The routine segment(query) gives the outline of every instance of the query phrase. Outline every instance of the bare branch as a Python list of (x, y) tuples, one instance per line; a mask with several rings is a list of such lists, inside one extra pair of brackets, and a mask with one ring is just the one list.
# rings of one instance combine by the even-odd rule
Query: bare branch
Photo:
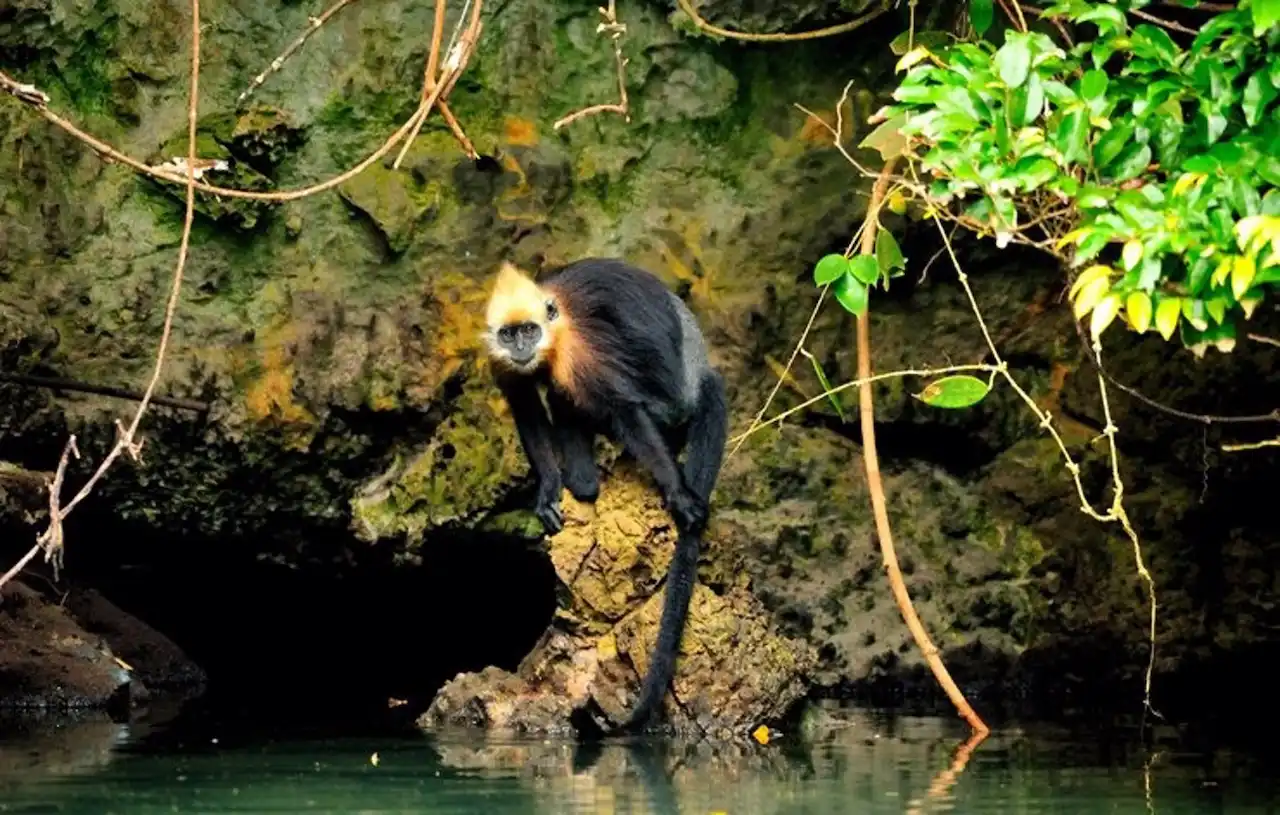
[(626, 26), (618, 21), (616, 14), (616, 0), (609, 0), (608, 8), (598, 8), (599, 12), (606, 20), (597, 27), (597, 33), (604, 33), (610, 37), (614, 52), (619, 95), (619, 102), (607, 104), (596, 104), (571, 113), (553, 123), (553, 130), (557, 131), (573, 122), (599, 113), (612, 112), (621, 115), (626, 122), (630, 123), (629, 102), (626, 87), (626, 79), (625, 68), (629, 61), (623, 55), (621, 49), (621, 38), (626, 34)]
[(734, 31), (714, 25), (698, 14), (691, 4), (689, 0), (677, 0), (679, 7), (699, 29), (715, 35), (735, 40), (764, 43), (778, 43), (817, 39), (847, 33), (861, 27), (882, 15), (890, 9), (889, 2), (883, 2), (876, 8), (853, 20), (830, 27), (803, 32), (789, 33), (754, 33)]

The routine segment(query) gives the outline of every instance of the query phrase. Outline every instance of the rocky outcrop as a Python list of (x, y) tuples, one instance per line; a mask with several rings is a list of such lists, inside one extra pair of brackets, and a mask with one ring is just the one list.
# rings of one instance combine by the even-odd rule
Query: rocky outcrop
[[(462, 674), (444, 686), (419, 723), (427, 729), (464, 724), (496, 730), (561, 734), (606, 723), (591, 720), (597, 714), (616, 725), (625, 719), (634, 703), (656, 637), (664, 595), (660, 588), (674, 550), (675, 530), (649, 483), (631, 467), (621, 467), (606, 482), (595, 506), (580, 504), (565, 491), (562, 504), (566, 527), (547, 542), (563, 595), (554, 622), (514, 674), (490, 668), (477, 674)], [(817, 654), (805, 641), (782, 636), (759, 601), (738, 585), (720, 593), (702, 584), (695, 586), (672, 689), (664, 701), (665, 722), (674, 731), (743, 734), (763, 723), (778, 720), (807, 692)], [(721, 546), (715, 524), (708, 531), (709, 549)]]
[(197, 691), (204, 681), (203, 672), (163, 635), (117, 608), (92, 590), (79, 597), (74, 591), (66, 605), (51, 602), (33, 589), (15, 580), (0, 588), (0, 707), (44, 712), (83, 708), (105, 708), (124, 713), (158, 693)]

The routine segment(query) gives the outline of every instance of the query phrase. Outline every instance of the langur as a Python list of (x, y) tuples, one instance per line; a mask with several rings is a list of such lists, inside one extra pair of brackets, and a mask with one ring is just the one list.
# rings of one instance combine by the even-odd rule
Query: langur
[[(510, 406), (518, 434), (537, 482), (535, 513), (549, 535), (564, 527), (559, 501), (563, 486), (579, 501), (591, 503), (599, 496), (599, 478), (592, 447), (597, 434), (620, 443), (654, 478), (678, 533), (669, 572), (658, 637), (638, 701), (623, 729), (632, 730), (644, 725), (665, 694), (671, 680), (696, 575), (700, 538), (706, 527), (710, 497), (721, 467), (727, 433), (727, 400), (722, 376), (710, 365), (702, 332), (689, 308), (654, 275), (619, 260), (592, 258), (571, 263), (539, 283), (508, 262), (501, 265), (488, 306), (486, 339), (498, 386)], [(549, 421), (539, 386), (545, 387)], [(681, 451), (686, 453), (683, 466), (676, 464)]]

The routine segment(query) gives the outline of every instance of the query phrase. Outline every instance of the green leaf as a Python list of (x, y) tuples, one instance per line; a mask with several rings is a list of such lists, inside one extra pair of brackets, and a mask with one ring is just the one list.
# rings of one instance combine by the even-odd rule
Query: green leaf
[(1242, 108), (1245, 114), (1247, 124), (1251, 127), (1256, 126), (1264, 114), (1266, 107), (1276, 98), (1277, 90), (1267, 78), (1255, 73), (1247, 82), (1243, 96)]
[(1259, 37), (1271, 27), (1280, 21), (1280, 0), (1252, 0), (1251, 8), (1254, 27), (1254, 36)]
[(1134, 125), (1126, 120), (1113, 124), (1112, 128), (1101, 136), (1096, 142), (1093, 152), (1095, 166), (1102, 168), (1109, 166), (1129, 141), (1134, 132)]
[(848, 265), (848, 272), (859, 281), (868, 286), (874, 284), (879, 276), (880, 270), (876, 258), (870, 255), (860, 254), (851, 259)]
[(1135, 177), (1142, 173), (1151, 162), (1151, 148), (1145, 144), (1131, 143), (1122, 151), (1110, 168), (1116, 181), (1124, 181)]
[(875, 247), (875, 251), (880, 273), (887, 276), (892, 274), (895, 269), (905, 269), (905, 260), (898, 243), (892, 233), (882, 227), (878, 232)]
[(823, 368), (817, 358), (802, 348), (801, 351), (811, 362), (816, 375), (823, 389), (842, 423), (846, 421), (846, 417), (844, 413), (842, 403), (840, 397), (841, 393), (832, 393), (832, 388)]
[(1026, 35), (1010, 32), (1005, 43), (997, 52), (994, 60), (1002, 82), (1010, 89), (1019, 87), (1026, 81), (1030, 67), (1031, 57), (1030, 47)]
[(990, 27), (994, 19), (994, 5), (993, 0), (970, 0), (969, 13), (971, 23), (976, 33), (980, 36), (984, 35)]
[(862, 316), (867, 308), (869, 296), (868, 287), (851, 274), (844, 274), (836, 282), (833, 288), (836, 299), (846, 310), (857, 316)]
[(960, 374), (949, 376), (933, 381), (914, 397), (933, 407), (952, 409), (969, 407), (982, 400), (990, 390), (987, 383), (973, 376)]
[(849, 261), (843, 255), (835, 254), (828, 254), (819, 260), (814, 268), (813, 274), (815, 285), (824, 286), (837, 280), (849, 271)]
[(1143, 245), (1140, 239), (1131, 239), (1125, 243), (1122, 252), (1122, 258), (1123, 264), (1126, 269), (1133, 269), (1143, 257)]
[(1058, 166), (1050, 159), (1040, 156), (1028, 156), (1020, 160), (1012, 169), (1012, 175), (1021, 183), (1023, 191), (1031, 191), (1041, 186), (1056, 177), (1059, 172)]
[(1177, 325), (1181, 312), (1181, 298), (1173, 297), (1162, 298), (1157, 304), (1155, 311), (1155, 325), (1162, 336), (1166, 341), (1170, 339)]
[(1093, 69), (1086, 72), (1081, 79), (1081, 96), (1086, 100), (1093, 100), (1101, 97), (1105, 94), (1108, 84), (1107, 74), (1103, 70)]
[(1036, 121), (1044, 108), (1045, 97), (1044, 86), (1038, 73), (1030, 73), (1024, 86), (1020, 88), (1015, 92), (1012, 103), (1016, 121), (1021, 126), (1026, 126)]
[(1074, 163), (1082, 162), (1086, 156), (1088, 130), (1089, 124), (1087, 112), (1081, 108), (1069, 112), (1064, 116), (1057, 129), (1054, 139), (1055, 145), (1067, 162)]

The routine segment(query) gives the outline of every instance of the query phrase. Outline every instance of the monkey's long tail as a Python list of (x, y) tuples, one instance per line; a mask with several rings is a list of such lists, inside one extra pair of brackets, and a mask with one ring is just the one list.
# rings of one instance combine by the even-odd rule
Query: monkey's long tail
[(645, 723), (664, 698), (672, 678), (696, 576), (700, 544), (699, 536), (682, 533), (678, 534), (666, 582), (664, 603), (657, 641), (652, 653), (649, 666), (643, 681), (639, 699), (627, 721), (621, 726), (623, 730), (633, 730)]

